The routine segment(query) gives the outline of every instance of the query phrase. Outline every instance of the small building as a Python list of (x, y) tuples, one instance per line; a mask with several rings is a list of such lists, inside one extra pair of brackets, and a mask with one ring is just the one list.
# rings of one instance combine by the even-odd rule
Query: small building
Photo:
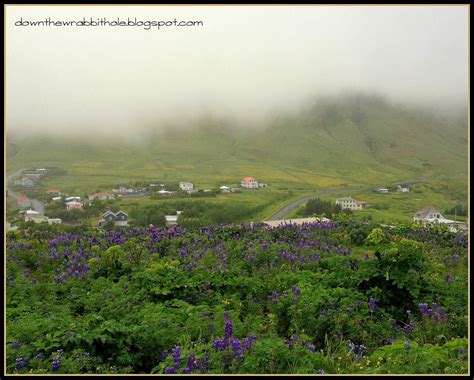
[(62, 200), (62, 197), (60, 196), (56, 196), (58, 197), (53, 197), (52, 200), (54, 201), (58, 201)]
[(76, 201), (74, 202), (79, 202), (81, 199), (81, 197), (77, 196), (69, 196), (71, 197), (66, 197), (65, 200), (67, 202)]
[(88, 199), (91, 201), (95, 199), (104, 200), (104, 201), (109, 200), (113, 200), (115, 199), (115, 195), (113, 194), (101, 192), (95, 192), (97, 193), (92, 193), (88, 194)]
[(397, 190), (399, 192), (405, 193), (410, 191), (409, 187), (405, 185), (398, 185)]
[(265, 183), (258, 183), (258, 187), (261, 188), (266, 188), (269, 186)]
[(66, 206), (67, 210), (80, 209), (82, 208), (82, 203), (81, 203), (77, 201), (69, 201), (71, 202), (66, 202)]
[(445, 218), (439, 211), (434, 208), (430, 206), (422, 209), (415, 213), (414, 218), (413, 216), (413, 221), (418, 222), (432, 222), (436, 220), (446, 219)]
[(194, 187), (193, 184), (194, 183), (186, 182), (180, 182), (179, 184), (179, 188), (184, 191), (192, 191)]
[(165, 196), (169, 196), (173, 194), (173, 192), (165, 190), (166, 189), (163, 189), (157, 192), (159, 193), (157, 194)]
[(255, 178), (251, 177), (246, 177), (242, 179), (241, 184), (242, 187), (252, 189), (256, 189), (259, 187), (258, 183)]
[(377, 188), (377, 193), (383, 193), (381, 194), (387, 193), (390, 191), (386, 188), (379, 188), (378, 190)]
[(41, 174), (45, 174), (47, 173), (47, 169), (43, 168), (39, 168), (35, 170), (36, 173)]
[(57, 196), (61, 195), (61, 193), (59, 189), (50, 189), (46, 191), (47, 194), (53, 196)]
[(115, 226), (119, 226), (123, 227), (128, 225), (128, 214), (127, 214), (123, 211), (119, 211), (115, 213), (111, 211), (107, 211), (102, 215), (102, 219), (98, 222), (100, 227), (108, 222), (113, 221)]
[(24, 195), (20, 195), (17, 200), (17, 205), (22, 208), (30, 208), (32, 205), (30, 200)]
[(222, 193), (229, 193), (231, 192), (231, 188), (227, 186), (222, 186), (219, 188)]
[(24, 217), (26, 222), (31, 221), (35, 222), (36, 223), (46, 222), (48, 218), (45, 216), (40, 214), (40, 212), (36, 211), (30, 209), (25, 212)]
[(120, 186), (120, 187), (112, 189), (112, 192), (117, 193), (133, 193), (135, 190), (132, 188), (128, 188), (124, 186)]
[(413, 218), (414, 222), (416, 222), (424, 226), (432, 226), (438, 224), (445, 224), (451, 232), (468, 232), (468, 227), (466, 223), (447, 219), (437, 210), (430, 206), (424, 208), (416, 213)]
[(350, 197), (346, 197), (338, 198), (335, 203), (336, 205), (340, 205), (342, 209), (358, 210), (362, 209), (362, 205), (360, 205), (358, 201), (354, 199), (349, 196)]
[(62, 222), (63, 221), (59, 218), (47, 218), (47, 221), (49, 225), (56, 224), (61, 224)]
[(34, 182), (31, 178), (21, 177), (23, 178), (14, 181), (14, 184), (18, 186), (29, 187), (29, 188), (33, 187), (34, 183)]
[(42, 175), (41, 173), (27, 173), (26, 172), (25, 177), (35, 180), (36, 180), (40, 179)]
[(165, 217), (167, 225), (177, 225), (178, 217), (180, 215), (165, 215)]
[(360, 207), (362, 209), (371, 207), (370, 206), (370, 204), (368, 202), (364, 201), (357, 201), (357, 203)]

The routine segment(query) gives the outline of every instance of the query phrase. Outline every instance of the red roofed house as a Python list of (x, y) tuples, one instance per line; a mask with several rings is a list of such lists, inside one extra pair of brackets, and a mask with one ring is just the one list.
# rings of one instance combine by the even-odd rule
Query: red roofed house
[(247, 188), (255, 189), (259, 188), (258, 183), (255, 178), (251, 177), (244, 177), (241, 182), (241, 186)]
[(30, 208), (31, 206), (31, 201), (24, 195), (20, 195), (18, 198), (17, 203), (19, 207), (26, 208)]
[(47, 189), (47, 194), (52, 195), (61, 195), (61, 193), (59, 189), (49, 189), (48, 191)]

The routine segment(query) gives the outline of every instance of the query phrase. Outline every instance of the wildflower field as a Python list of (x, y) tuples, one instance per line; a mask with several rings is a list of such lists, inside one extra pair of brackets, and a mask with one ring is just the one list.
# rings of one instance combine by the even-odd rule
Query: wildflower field
[(212, 226), (193, 229), (173, 227), (104, 232), (91, 230), (80, 234), (43, 231), (34, 235), (15, 232), (7, 233), (6, 292), (7, 373), (86, 373), (221, 374), (225, 373), (270, 374), (342, 374), (346, 373), (415, 374), (468, 374), (468, 241), (466, 235), (454, 234), (442, 228), (428, 229), (408, 225), (390, 229), (371, 223), (337, 222), (282, 226), (275, 228), (244, 225)]

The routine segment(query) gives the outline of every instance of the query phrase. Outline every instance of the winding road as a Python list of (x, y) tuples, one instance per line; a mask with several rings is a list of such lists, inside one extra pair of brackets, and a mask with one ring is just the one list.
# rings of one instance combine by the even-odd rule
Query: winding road
[[(329, 190), (326, 190), (314, 195), (308, 195), (295, 200), (288, 204), (282, 208), (276, 213), (269, 217), (264, 220), (269, 221), (280, 220), (284, 218), (289, 212), (298, 207), (304, 203), (312, 199), (322, 196), (336, 194), (342, 192), (348, 194), (352, 192), (352, 190), (346, 189), (333, 189)], [(400, 184), (411, 185), (422, 183), (435, 179), (443, 179), (456, 178), (460, 175), (454, 175), (452, 176), (439, 176), (406, 181), (407, 182), (400, 182)], [(378, 185), (372, 184), (365, 189), (357, 189), (357, 191), (370, 190)]]
[[(6, 190), (8, 191), (8, 195), (9, 197), (18, 198), (19, 194), (13, 191), (10, 187), (12, 179), (20, 175), (26, 169), (20, 169), (6, 176)], [(39, 200), (30, 198), (31, 203), (32, 205), (32, 209), (38, 212), (43, 216), (45, 212), (45, 208), (43, 203)]]

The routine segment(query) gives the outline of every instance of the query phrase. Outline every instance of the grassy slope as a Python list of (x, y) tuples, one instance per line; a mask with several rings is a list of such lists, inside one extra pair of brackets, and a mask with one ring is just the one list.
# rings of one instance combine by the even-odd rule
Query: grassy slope
[[(275, 210), (283, 201), (277, 201), (276, 194), (294, 190), (295, 196), (310, 193), (322, 188), (372, 185), (377, 186), (441, 174), (467, 173), (467, 123), (462, 117), (444, 117), (419, 109), (408, 109), (390, 104), (379, 98), (360, 95), (336, 99), (323, 99), (296, 115), (289, 115), (275, 120), (262, 130), (237, 130), (227, 123), (211, 118), (202, 118), (189, 127), (175, 126), (163, 132), (143, 136), (144, 145), (90, 137), (86, 138), (38, 137), (21, 140), (9, 137), (7, 147), (7, 172), (23, 167), (56, 166), (67, 170), (67, 175), (47, 178), (42, 186), (59, 188), (66, 192), (82, 194), (97, 190), (108, 190), (114, 185), (142, 180), (159, 181), (191, 181), (199, 188), (209, 188), (221, 185), (237, 186), (242, 176), (251, 175), (269, 184), (269, 190), (256, 197), (252, 196), (253, 204), (275, 202), (267, 211)], [(445, 191), (443, 200), (449, 198), (449, 191)], [(431, 203), (440, 201), (435, 197)]]

